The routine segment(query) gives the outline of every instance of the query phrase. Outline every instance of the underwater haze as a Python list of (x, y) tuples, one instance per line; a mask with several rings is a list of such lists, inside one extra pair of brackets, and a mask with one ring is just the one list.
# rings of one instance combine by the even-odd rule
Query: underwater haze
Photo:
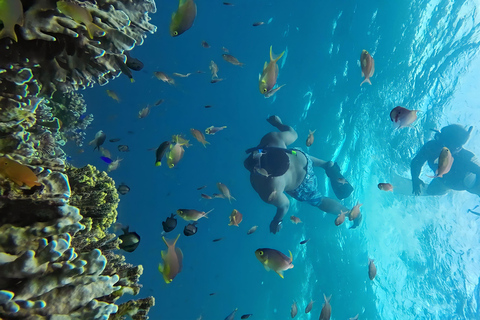
[[(159, 30), (131, 53), (145, 64), (144, 70), (134, 73), (135, 83), (122, 75), (105, 86), (86, 90), (82, 93), (95, 120), (87, 132), (87, 140), (92, 140), (97, 131), (102, 130), (108, 135), (104, 147), (122, 159), (118, 169), (110, 173), (118, 186), (122, 181), (132, 189), (121, 197), (117, 220), (142, 236), (140, 246), (132, 253), (125, 253), (128, 262), (143, 265), (141, 297), (153, 295), (157, 302), (149, 314), (150, 319), (167, 320), (224, 319), (237, 307), (236, 319), (245, 314), (253, 314), (252, 319), (291, 319), (290, 308), (295, 299), (300, 312), (295, 319), (318, 319), (324, 301), (322, 295), (331, 296), (332, 319), (350, 319), (359, 313), (359, 319), (480, 319), (480, 217), (467, 211), (479, 203), (478, 196), (462, 191), (452, 191), (441, 197), (416, 197), (377, 190), (378, 182), (388, 182), (393, 173), (410, 179), (410, 162), (422, 145), (433, 137), (433, 130), (454, 123), (475, 127), (465, 148), (480, 155), (479, 109), (480, 57), (478, 53), (480, 38), (479, 0), (383, 1), (314, 1), (232, 0), (233, 7), (216, 0), (196, 0), (198, 11), (193, 26), (178, 37), (170, 37), (169, 24), (178, 1), (156, 1), (158, 11), (151, 18)], [(248, 171), (244, 168), (245, 150), (258, 144), (263, 135), (274, 129), (265, 119), (275, 114), (298, 132), (299, 138), (292, 146), (299, 147), (318, 158), (336, 161), (355, 191), (341, 203), (350, 208), (360, 201), (363, 220), (358, 228), (350, 229), (350, 220), (336, 228), (335, 216), (293, 199), (281, 231), (274, 235), (268, 229), (276, 209), (262, 201), (250, 184)], [(183, 269), (169, 285), (158, 271), (162, 250), (167, 250), (162, 238), (173, 239), (181, 232), (177, 245), (184, 252)], [(182, 132), (192, 144), (178, 165), (169, 169), (164, 158), (162, 166), (155, 167), (155, 149), (164, 141)], [(197, 234), (188, 238), (182, 234), (186, 222), (179, 218), (176, 229), (165, 235), (161, 222), (181, 207), (213, 212), (199, 221)], [(285, 86), (268, 99), (259, 92), (258, 76), (269, 57), (270, 45), (276, 54), (286, 51), (278, 63), (280, 70), (277, 83)], [(284, 280), (272, 271), (267, 272), (254, 254), (257, 248), (273, 248), (285, 253), (292, 252), (294, 268), (286, 271)], [(396, 105), (418, 111), (418, 120), (410, 127), (394, 130), (389, 114)], [(70, 145), (73, 166), (81, 166), (90, 163), (105, 171), (107, 167), (93, 147), (86, 145), (81, 155)], [(375, 60), (375, 72), (371, 79), (372, 85), (363, 84), (359, 58), (365, 48)], [(190, 127), (202, 130), (212, 125), (228, 127), (206, 138), (209, 143), (204, 148), (190, 133)], [(199, 195), (217, 193), (216, 182), (226, 184), (236, 199), (230, 203), (224, 199), (203, 200)], [(174, 87), (153, 77), (154, 72), (191, 74), (188, 78), (175, 77)], [(320, 188), (326, 196), (335, 197), (323, 169), (316, 168)], [(229, 216), (234, 208), (244, 214), (240, 227), (228, 226)], [(222, 46), (246, 65), (239, 67), (224, 61)], [(220, 83), (210, 83), (210, 60), (216, 61)], [(137, 112), (163, 98), (162, 105), (152, 107), (148, 117), (139, 120)], [(377, 276), (372, 282), (368, 275), (368, 258), (376, 260)], [(316, 130), (312, 147), (304, 146), (309, 130)], [(107, 96), (106, 89), (115, 91), (121, 100), (119, 104)], [(117, 144), (128, 145), (131, 152), (117, 152)], [(303, 312), (310, 299), (315, 301), (309, 315)], [(292, 214), (304, 222), (294, 225), (288, 218)], [(258, 224), (256, 233), (247, 236), (247, 229)], [(435, 174), (425, 166), (421, 177)], [(209, 42), (211, 48), (202, 48), (201, 41)], [(113, 138), (121, 138), (116, 144), (107, 141)], [(264, 25), (252, 26), (256, 21), (264, 21)]]

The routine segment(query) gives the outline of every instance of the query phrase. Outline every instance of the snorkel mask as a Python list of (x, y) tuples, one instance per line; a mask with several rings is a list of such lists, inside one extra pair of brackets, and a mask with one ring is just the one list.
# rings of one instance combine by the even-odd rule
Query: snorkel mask
[(445, 127), (441, 129), (441, 131), (436, 130), (435, 139), (443, 143), (445, 147), (446, 147), (453, 153), (457, 153), (461, 150), (463, 145), (467, 142), (473, 129), (473, 125), (466, 129), (462, 126), (458, 124), (453, 124)]
[(254, 165), (254, 169), (257, 173), (260, 169), (270, 176), (275, 177), (282, 176), (288, 169), (290, 165), (290, 159), (288, 153), (296, 155), (296, 151), (282, 148), (272, 147), (266, 147), (262, 148), (253, 148), (246, 151), (251, 154)]

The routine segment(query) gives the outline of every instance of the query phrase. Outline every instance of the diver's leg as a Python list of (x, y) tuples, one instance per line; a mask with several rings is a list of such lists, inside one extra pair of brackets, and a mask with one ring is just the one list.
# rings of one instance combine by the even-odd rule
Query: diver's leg
[(290, 126), (283, 124), (281, 120), (278, 116), (274, 115), (268, 118), (267, 121), (279, 130), (281, 132), (275, 132), (271, 133), (276, 137), (274, 138), (282, 140), (285, 144), (286, 145), (292, 144), (298, 137), (298, 136), (295, 130)]
[(341, 213), (341, 211), (348, 213), (350, 210), (337, 201), (333, 199), (325, 197), (323, 197), (321, 202), (318, 206), (319, 209), (325, 212), (337, 215)]
[(440, 179), (436, 178), (437, 179), (433, 179), (431, 183), (428, 186), (426, 191), (428, 195), (443, 195), (447, 193), (450, 189), (447, 187), (445, 185)]
[(321, 159), (314, 157), (310, 155), (309, 155), (312, 161), (314, 167), (321, 167), (325, 169), (327, 165), (332, 166), (334, 165), (334, 163), (330, 161), (325, 161)]

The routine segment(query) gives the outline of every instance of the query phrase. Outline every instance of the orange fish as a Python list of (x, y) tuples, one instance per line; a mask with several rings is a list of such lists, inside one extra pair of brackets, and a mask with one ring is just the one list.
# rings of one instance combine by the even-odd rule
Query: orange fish
[(385, 191), (392, 191), (393, 193), (393, 186), (389, 183), (379, 183), (378, 186), (379, 189)]
[(230, 221), (228, 225), (231, 226), (237, 226), (237, 228), (243, 219), (243, 216), (238, 210), (234, 209), (229, 217)]
[(350, 212), (349, 216), (349, 220), (352, 221), (357, 218), (360, 214), (360, 207), (364, 204), (359, 204), (358, 200), (357, 203), (352, 209)]
[(338, 226), (342, 224), (345, 220), (345, 216), (347, 212), (345, 211), (341, 211), (341, 212), (337, 217), (335, 220), (335, 225)]
[(206, 147), (206, 144), (209, 144), (209, 142), (205, 140), (205, 138), (204, 134), (200, 131), (196, 129), (192, 128), (190, 130), (191, 133), (197, 140), (198, 141), (203, 144), (204, 147)]
[(395, 123), (394, 124), (395, 129), (400, 129), (404, 127), (410, 126), (413, 122), (417, 120), (417, 112), (420, 110), (410, 110), (400, 106), (397, 106), (391, 110), (390, 115), (391, 121)]
[(449, 149), (445, 147), (443, 147), (439, 157), (438, 160), (438, 168), (437, 168), (435, 176), (427, 176), (431, 178), (435, 178), (439, 177), (441, 178), (450, 171), (451, 168), (454, 161), (454, 159)]
[(363, 50), (360, 58), (362, 74), (365, 78), (360, 85), (361, 86), (366, 82), (370, 84), (371, 86), (371, 83), (370, 78), (373, 76), (375, 69), (374, 59), (371, 56), (367, 50)]
[(295, 224), (302, 223), (301, 219), (293, 215), (290, 217), (291, 222)]
[(38, 186), (42, 185), (38, 182), (38, 178), (30, 168), (18, 162), (13, 160), (6, 157), (0, 157), (0, 175), (11, 180), (20, 186), (26, 185), (29, 187)]
[(172, 282), (175, 277), (180, 273), (182, 269), (183, 253), (179, 248), (175, 248), (175, 244), (180, 236), (180, 233), (175, 240), (170, 244), (163, 236), (162, 238), (168, 248), (167, 252), (161, 250), (162, 261), (163, 259), (163, 265), (159, 263), (158, 269), (163, 275), (164, 280), (167, 284)]

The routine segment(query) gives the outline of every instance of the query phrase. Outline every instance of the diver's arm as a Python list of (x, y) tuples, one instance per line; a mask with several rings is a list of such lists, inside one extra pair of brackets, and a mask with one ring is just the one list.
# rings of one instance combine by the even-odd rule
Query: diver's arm
[(269, 203), (276, 206), (277, 208), (276, 214), (273, 219), (270, 225), (270, 232), (274, 234), (275, 234), (281, 230), (282, 226), (282, 222), (284, 217), (287, 213), (289, 209), (290, 202), (287, 196), (282, 192), (280, 193), (275, 193), (273, 199), (270, 200), (272, 201), (266, 201)]
[(428, 159), (429, 149), (430, 149), (431, 141), (425, 144), (419, 151), (416, 156), (412, 159), (411, 164), (412, 187), (412, 193), (416, 195), (420, 195), (422, 191), (421, 190), (421, 186), (426, 184), (419, 178), (423, 166)]

